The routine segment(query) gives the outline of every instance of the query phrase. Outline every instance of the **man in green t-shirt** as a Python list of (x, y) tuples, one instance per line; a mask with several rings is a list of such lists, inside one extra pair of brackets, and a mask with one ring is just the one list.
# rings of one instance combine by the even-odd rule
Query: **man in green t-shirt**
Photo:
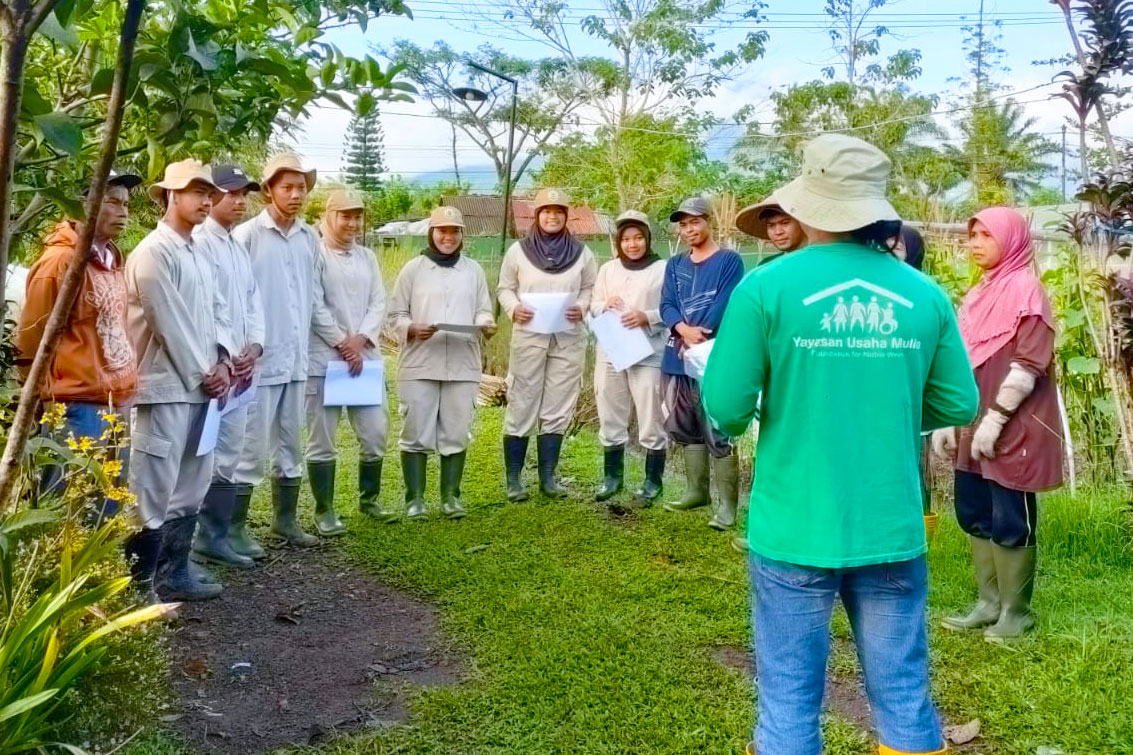
[(977, 390), (949, 300), (934, 282), (896, 259), (887, 245), (901, 221), (885, 197), (890, 162), (877, 148), (850, 136), (829, 134), (812, 141), (805, 151), (802, 177), (775, 193), (784, 211), (803, 225), (811, 245), (747, 276), (732, 295), (703, 382), (703, 402), (714, 424), (731, 437), (742, 433), (759, 410), (760, 426), (748, 527), (752, 564), (759, 707), (756, 750), (765, 755), (820, 755), (819, 720), (829, 645), (829, 621), (836, 596), (840, 596), (850, 618), (881, 742), (881, 753), (941, 753), (944, 740), (929, 689), (926, 627), (927, 574), (918, 462), (922, 430), (970, 423), (978, 409)]

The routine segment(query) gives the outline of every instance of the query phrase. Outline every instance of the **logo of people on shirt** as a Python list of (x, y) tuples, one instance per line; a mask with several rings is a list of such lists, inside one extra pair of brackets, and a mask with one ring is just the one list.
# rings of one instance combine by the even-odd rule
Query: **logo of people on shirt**
[(815, 338), (796, 338), (796, 345), (807, 348), (830, 349), (878, 350), (920, 348), (919, 340), (893, 337), (900, 327), (899, 312), (913, 309), (913, 303), (900, 295), (862, 279), (853, 279), (821, 290), (804, 299), (802, 303), (806, 307), (814, 307), (815, 324), (821, 336)]

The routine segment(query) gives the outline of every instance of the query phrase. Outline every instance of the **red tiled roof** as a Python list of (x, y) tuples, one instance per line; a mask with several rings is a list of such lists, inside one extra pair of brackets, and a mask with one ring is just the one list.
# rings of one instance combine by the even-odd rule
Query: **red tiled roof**
[[(499, 196), (445, 196), (443, 202), (460, 210), (464, 216), (465, 232), (471, 236), (500, 236), (503, 199)], [(568, 227), (572, 234), (582, 237), (594, 237), (609, 236), (614, 232), (613, 223), (607, 215), (585, 207), (572, 207), (568, 221)], [(524, 198), (512, 198), (511, 234), (518, 237), (526, 234), (533, 220), (532, 200)]]

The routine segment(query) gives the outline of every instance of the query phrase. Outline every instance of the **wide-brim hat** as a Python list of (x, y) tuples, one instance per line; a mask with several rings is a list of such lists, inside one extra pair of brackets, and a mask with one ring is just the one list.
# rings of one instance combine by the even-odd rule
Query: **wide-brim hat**
[(805, 147), (802, 174), (774, 194), (783, 211), (806, 226), (832, 233), (845, 233), (882, 221), (900, 220), (900, 216), (886, 197), (891, 161), (880, 149), (858, 138), (842, 134), (823, 134), (812, 141)]
[(776, 194), (772, 194), (762, 201), (748, 206), (739, 211), (735, 219), (736, 228), (747, 235), (764, 240), (769, 240), (767, 228), (768, 219), (774, 214), (786, 214), (782, 207)]
[(266, 192), (271, 183), (279, 173), (287, 171), (299, 173), (304, 177), (308, 192), (314, 188), (317, 178), (317, 171), (312, 168), (308, 169), (303, 166), (301, 159), (297, 154), (290, 152), (281, 152), (269, 158), (263, 170), (263, 177), (261, 182), (263, 191)]
[(542, 208), (552, 206), (561, 207), (569, 211), (571, 205), (569, 195), (564, 190), (555, 188), (546, 188), (540, 190), (535, 197), (533, 205), (533, 211), (537, 214)]
[(163, 203), (164, 191), (179, 191), (185, 189), (195, 181), (204, 183), (215, 191), (220, 191), (213, 181), (211, 170), (197, 159), (186, 159), (166, 166), (163, 180), (150, 186), (147, 191), (149, 197), (159, 204)]
[(325, 208), (325, 212), (338, 211), (363, 210), (365, 207), (363, 198), (358, 192), (344, 188), (340, 188), (332, 190), (326, 199)]
[(431, 211), (428, 225), (429, 229), (441, 227), (457, 227), (462, 229), (465, 227), (462, 213), (459, 209), (451, 206), (438, 206)]

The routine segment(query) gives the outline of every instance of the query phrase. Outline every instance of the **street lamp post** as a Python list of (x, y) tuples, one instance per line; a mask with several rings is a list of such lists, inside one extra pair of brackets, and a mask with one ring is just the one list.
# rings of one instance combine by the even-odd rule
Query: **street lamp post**
[[(503, 219), (501, 235), (501, 258), (506, 252), (507, 248), (512, 180), (514, 137), (516, 122), (518, 91), (518, 81), (513, 77), (504, 74), (470, 60), (465, 63), (470, 67), (508, 82), (512, 88), (512, 97), (510, 111), (510, 118), (504, 189), (503, 212)], [(453, 95), (462, 100), (476, 102), (485, 102), (489, 96), (481, 90), (469, 87), (461, 87), (453, 90)]]

